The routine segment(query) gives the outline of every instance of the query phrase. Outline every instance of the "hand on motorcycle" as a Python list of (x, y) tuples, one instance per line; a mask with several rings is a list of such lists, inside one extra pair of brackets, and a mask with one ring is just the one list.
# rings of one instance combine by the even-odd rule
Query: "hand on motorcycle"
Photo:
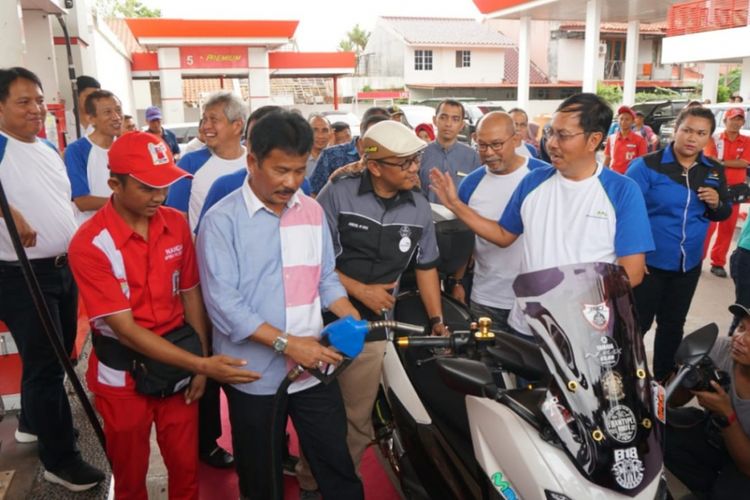
[(432, 326), (431, 333), (432, 336), (447, 336), (451, 333), (447, 326), (443, 323), (442, 322), (436, 324)]
[(730, 397), (716, 381), (709, 382), (715, 391), (691, 391), (697, 398), (700, 405), (704, 408), (712, 412), (728, 417), (734, 412)]
[(335, 364), (340, 362), (344, 359), (341, 355), (332, 349), (321, 345), (317, 339), (313, 337), (303, 337), (288, 335), (288, 343), (286, 348), (284, 354), (289, 357), (297, 363), (305, 367), (310, 368), (317, 366), (321, 362), (328, 364)]
[(397, 286), (398, 282), (384, 284), (361, 284), (358, 291), (354, 297), (361, 302), (376, 314), (381, 314), (382, 310), (391, 310), (395, 303), (395, 298), (392, 293), (393, 289)]
[(441, 203), (451, 211), (455, 205), (460, 202), (455, 185), (449, 172), (442, 173), (437, 168), (433, 167), (430, 171), (430, 188), (436, 195)]

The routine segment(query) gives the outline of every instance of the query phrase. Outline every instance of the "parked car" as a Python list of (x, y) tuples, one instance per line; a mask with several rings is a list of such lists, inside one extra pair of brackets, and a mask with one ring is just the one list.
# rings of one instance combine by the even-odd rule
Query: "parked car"
[[(720, 133), (724, 131), (724, 114), (727, 109), (734, 107), (744, 107), (746, 116), (750, 115), (750, 103), (720, 103), (718, 104), (710, 104), (705, 106), (713, 111), (716, 121), (716, 133)], [(669, 123), (662, 126), (659, 136), (662, 148), (673, 141), (676, 118)], [(750, 124), (747, 119), (740, 133), (744, 135), (750, 136)]]
[(663, 125), (672, 121), (676, 118), (681, 110), (690, 102), (686, 99), (672, 99), (674, 100), (652, 101), (638, 103), (632, 106), (633, 111), (639, 111), (643, 113), (644, 117), (644, 123), (652, 128), (655, 134), (659, 134), (660, 130)]
[(344, 122), (348, 124), (350, 128), (352, 137), (360, 136), (360, 119), (353, 113), (349, 111), (333, 110), (335, 111), (322, 111), (320, 114), (328, 119), (331, 124), (338, 122)]
[(164, 128), (174, 133), (181, 151), (187, 143), (191, 141), (194, 138), (198, 136), (198, 122), (185, 122), (183, 123), (179, 123), (164, 125)]
[(436, 129), (433, 123), (433, 118), (435, 114), (435, 108), (425, 105), (414, 105), (410, 104), (408, 105), (399, 105), (399, 109), (404, 113), (405, 120), (405, 124), (413, 129), (421, 123), (427, 123), (433, 126), (433, 130), (436, 134)]

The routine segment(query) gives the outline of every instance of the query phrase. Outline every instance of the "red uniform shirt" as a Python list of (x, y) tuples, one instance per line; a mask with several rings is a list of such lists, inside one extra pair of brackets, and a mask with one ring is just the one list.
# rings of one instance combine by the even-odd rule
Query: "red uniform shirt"
[[(184, 216), (174, 209), (161, 207), (149, 221), (148, 242), (131, 229), (115, 210), (111, 201), (81, 226), (71, 241), (69, 249), (70, 264), (88, 313), (94, 334), (117, 337), (102, 318), (122, 311), (131, 310), (137, 324), (160, 335), (184, 324), (184, 312), (180, 292), (190, 289), (200, 284), (192, 237)], [(87, 377), (89, 386), (94, 393), (104, 393), (108, 395), (132, 395), (134, 384), (129, 373), (111, 368), (99, 362), (92, 350)]]
[(645, 139), (639, 134), (632, 131), (625, 137), (618, 131), (607, 138), (605, 149), (605, 156), (610, 156), (610, 162), (609, 167), (613, 170), (619, 173), (624, 174), (631, 160), (646, 154), (648, 149), (648, 145)]
[[(722, 132), (716, 139), (712, 138), (704, 149), (704, 154), (711, 157), (716, 158), (720, 161), (743, 159), (750, 162), (750, 138), (739, 133), (733, 142), (726, 136), (726, 132)], [(746, 178), (746, 169), (742, 168), (724, 167), (727, 185), (731, 185), (743, 183)], [(716, 140), (723, 141), (723, 150), (719, 151)]]

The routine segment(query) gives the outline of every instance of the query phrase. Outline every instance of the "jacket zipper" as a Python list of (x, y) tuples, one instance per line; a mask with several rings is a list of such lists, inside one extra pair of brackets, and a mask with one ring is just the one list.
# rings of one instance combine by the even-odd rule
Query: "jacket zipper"
[(686, 238), (686, 234), (687, 214), (689, 206), (691, 194), (691, 189), (689, 179), (689, 169), (683, 169), (686, 180), (687, 194), (687, 198), (683, 214), (682, 235), (682, 239), (680, 243), (680, 247), (682, 264), (681, 263), (682, 272), (686, 272), (685, 265), (686, 267), (686, 255), (684, 245)]

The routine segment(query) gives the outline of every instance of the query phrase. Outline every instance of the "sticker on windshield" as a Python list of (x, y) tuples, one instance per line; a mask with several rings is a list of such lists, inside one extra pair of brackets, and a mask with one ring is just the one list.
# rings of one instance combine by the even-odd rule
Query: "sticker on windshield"
[(604, 419), (605, 427), (609, 435), (615, 440), (624, 444), (630, 443), (635, 437), (637, 429), (637, 425), (635, 416), (633, 412), (629, 407), (622, 405), (617, 405), (606, 412)]
[(551, 396), (548, 394), (547, 398), (542, 405), (542, 411), (545, 415), (550, 423), (556, 431), (560, 432), (564, 428), (568, 426), (568, 424), (574, 420), (573, 416), (563, 404), (561, 404), (556, 396)]
[(653, 397), (654, 413), (659, 420), (665, 424), (666, 420), (665, 388), (660, 384), (652, 380), (652, 393)]
[(621, 351), (614, 339), (608, 336), (600, 336), (597, 334), (591, 334), (597, 337), (594, 353), (586, 353), (585, 357), (588, 358), (593, 357), (602, 368), (613, 368), (618, 363)]
[(606, 330), (609, 321), (610, 310), (605, 301), (604, 303), (593, 305), (585, 303), (582, 311), (585, 318), (596, 330)]
[(639, 458), (635, 447), (624, 449), (618, 449), (614, 450), (614, 463), (611, 470), (615, 480), (619, 486), (625, 489), (634, 489), (642, 482), (644, 475), (644, 467), (643, 463)]
[(611, 371), (606, 371), (601, 378), (601, 383), (604, 397), (609, 400), (620, 401), (624, 396), (624, 389), (621, 375), (617, 372)]

